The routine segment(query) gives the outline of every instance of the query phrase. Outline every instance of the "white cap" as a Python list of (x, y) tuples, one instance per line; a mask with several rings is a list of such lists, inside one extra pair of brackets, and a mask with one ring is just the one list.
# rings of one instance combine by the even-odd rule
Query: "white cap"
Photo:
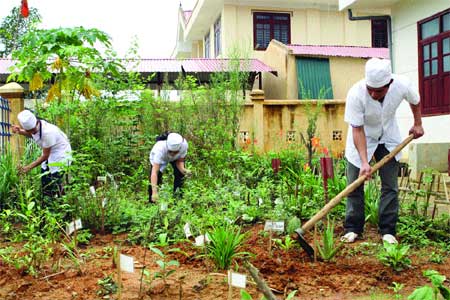
[(37, 119), (33, 113), (28, 110), (24, 110), (20, 112), (17, 117), (22, 128), (26, 130), (30, 130), (36, 127), (37, 121)]
[(391, 64), (390, 60), (386, 59), (371, 58), (367, 62), (365, 68), (365, 76), (366, 84), (370, 87), (374, 88), (378, 88), (382, 87), (386, 85), (391, 81), (392, 75), (391, 68)]
[(183, 137), (180, 134), (176, 133), (170, 133), (167, 138), (167, 146), (169, 151), (179, 151), (181, 147), (183, 141)]

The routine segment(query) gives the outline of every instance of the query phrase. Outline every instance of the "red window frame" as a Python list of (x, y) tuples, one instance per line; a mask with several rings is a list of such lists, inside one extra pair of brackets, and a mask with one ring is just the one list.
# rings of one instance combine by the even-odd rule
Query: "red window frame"
[[(268, 46), (260, 45), (257, 49), (257, 24), (270, 24), (270, 40), (274, 39), (274, 25), (287, 25), (287, 35), (288, 37), (287, 44), (291, 44), (291, 24), (290, 26), (291, 17), (290, 13), (265, 12), (253, 12), (253, 38), (254, 44), (253, 46), (254, 50), (265, 50)], [(287, 16), (287, 21), (281, 20), (275, 20), (275, 16)], [(269, 17), (269, 20), (258, 20), (256, 16), (265, 16)]]
[[(450, 38), (450, 30), (443, 32), (443, 16), (450, 13), (450, 9), (448, 9), (422, 20), (417, 23), (418, 41), (418, 56), (419, 84), (419, 90), (421, 98), (421, 108), (423, 116), (432, 116), (437, 115), (450, 114), (450, 84), (450, 71), (444, 72), (443, 67), (444, 57), (450, 54), (443, 54), (443, 40), (449, 38)], [(439, 19), (439, 33), (436, 35), (422, 39), (422, 27), (421, 25), (434, 19)], [(437, 59), (437, 73), (432, 75), (432, 61)], [(432, 57), (432, 44), (437, 42), (437, 56)], [(426, 63), (429, 62), (429, 68), (430, 72), (428, 76), (425, 76), (424, 71), (424, 63)], [(424, 46), (428, 46), (429, 50), (429, 58), (424, 58)]]

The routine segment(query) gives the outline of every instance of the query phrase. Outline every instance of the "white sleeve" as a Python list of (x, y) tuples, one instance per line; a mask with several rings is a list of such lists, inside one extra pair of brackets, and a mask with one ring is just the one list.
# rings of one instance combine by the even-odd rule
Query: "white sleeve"
[(406, 101), (413, 105), (416, 105), (420, 103), (420, 97), (417, 91), (410, 81), (408, 80), (406, 83), (406, 93), (405, 97)]
[(355, 95), (354, 91), (355, 90), (351, 89), (348, 94), (346, 101), (345, 110), (345, 115), (344, 120), (348, 123), (353, 126), (359, 127), (364, 125), (364, 108), (362, 104), (361, 99)]

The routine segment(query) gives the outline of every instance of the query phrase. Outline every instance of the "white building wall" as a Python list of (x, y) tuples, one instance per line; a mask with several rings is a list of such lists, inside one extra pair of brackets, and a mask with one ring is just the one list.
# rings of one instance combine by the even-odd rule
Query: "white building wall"
[[(450, 0), (405, 0), (392, 7), (393, 50), (393, 71), (398, 74), (402, 74), (410, 78), (413, 84), (418, 88), (419, 82), (418, 75), (418, 45), (417, 22), (449, 8), (450, 4)], [(450, 136), (447, 129), (450, 128), (450, 115), (442, 115), (444, 116), (426, 117), (423, 118), (423, 125), (425, 132), (425, 136), (413, 142), (450, 142)], [(409, 130), (413, 124), (413, 118), (409, 105), (405, 102), (401, 106), (397, 112), (398, 121), (402, 135), (407, 136)]]

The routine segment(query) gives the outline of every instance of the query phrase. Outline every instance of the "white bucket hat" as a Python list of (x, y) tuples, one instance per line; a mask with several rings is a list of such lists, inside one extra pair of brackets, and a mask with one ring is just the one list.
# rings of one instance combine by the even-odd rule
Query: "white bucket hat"
[(17, 117), (22, 128), (26, 130), (30, 130), (36, 127), (37, 121), (37, 119), (33, 113), (28, 110), (24, 110), (20, 112)]
[(367, 86), (374, 88), (379, 88), (384, 86), (388, 84), (392, 79), (391, 64), (390, 60), (386, 59), (372, 58), (367, 61), (365, 68), (365, 78)]
[(170, 133), (167, 138), (167, 146), (169, 151), (179, 151), (181, 147), (183, 141), (183, 137), (180, 134), (176, 133)]

